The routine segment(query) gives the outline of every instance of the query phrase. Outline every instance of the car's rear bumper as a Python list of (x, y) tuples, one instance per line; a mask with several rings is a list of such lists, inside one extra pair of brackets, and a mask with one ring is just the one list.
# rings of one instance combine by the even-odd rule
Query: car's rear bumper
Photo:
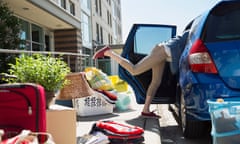
[(208, 105), (207, 100), (215, 100), (218, 98), (222, 98), (226, 100), (240, 100), (240, 90), (234, 90), (230, 89), (227, 87), (222, 83), (208, 83), (200, 84), (202, 83), (198, 83), (196, 84), (192, 84), (189, 88), (188, 86), (188, 90), (184, 90), (185, 104), (187, 112), (187, 117), (188, 119), (204, 121), (205, 120), (210, 120), (209, 109)]

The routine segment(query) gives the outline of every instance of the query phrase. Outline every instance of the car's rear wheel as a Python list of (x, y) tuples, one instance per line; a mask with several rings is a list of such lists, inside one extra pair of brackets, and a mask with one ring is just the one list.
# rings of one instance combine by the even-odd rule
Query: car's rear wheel
[(181, 126), (183, 134), (185, 138), (199, 138), (203, 136), (205, 131), (206, 126), (205, 123), (206, 122), (200, 121), (194, 121), (187, 119), (187, 111), (184, 98), (183, 94), (181, 92), (180, 106), (180, 110)]

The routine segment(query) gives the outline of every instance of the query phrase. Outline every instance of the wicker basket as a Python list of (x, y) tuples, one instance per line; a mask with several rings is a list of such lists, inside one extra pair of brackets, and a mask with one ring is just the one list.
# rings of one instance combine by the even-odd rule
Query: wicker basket
[(90, 87), (85, 77), (85, 73), (83, 72), (80, 72), (76, 73), (71, 73), (66, 76), (66, 80), (67, 79), (71, 82), (65, 86), (61, 89), (59, 94), (56, 99), (63, 100), (69, 100), (71, 99), (84, 97), (89, 96), (94, 94), (94, 90)]

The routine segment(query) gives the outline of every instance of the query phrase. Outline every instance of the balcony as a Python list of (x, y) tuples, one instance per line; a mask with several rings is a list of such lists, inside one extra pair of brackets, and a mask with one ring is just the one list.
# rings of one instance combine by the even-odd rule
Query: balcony
[(38, 51), (30, 51), (20, 50), (16, 50), (0, 49), (0, 54), (3, 53), (5, 53), (9, 55), (14, 54), (42, 54), (54, 56), (61, 56), (71, 69), (72, 72), (79, 72), (84, 71), (85, 67), (87, 66), (86, 64), (88, 60), (89, 56), (89, 55), (75, 53), (65, 52), (56, 52)]

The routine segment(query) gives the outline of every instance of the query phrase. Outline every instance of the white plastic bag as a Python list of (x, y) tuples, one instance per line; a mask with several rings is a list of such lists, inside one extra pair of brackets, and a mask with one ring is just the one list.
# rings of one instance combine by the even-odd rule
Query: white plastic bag
[(52, 137), (51, 134), (42, 132), (32, 132), (29, 130), (22, 130), (22, 132), (16, 136), (15, 136), (11, 138), (6, 139), (2, 141), (0, 141), (0, 144), (55, 144), (55, 142), (54, 142)]

